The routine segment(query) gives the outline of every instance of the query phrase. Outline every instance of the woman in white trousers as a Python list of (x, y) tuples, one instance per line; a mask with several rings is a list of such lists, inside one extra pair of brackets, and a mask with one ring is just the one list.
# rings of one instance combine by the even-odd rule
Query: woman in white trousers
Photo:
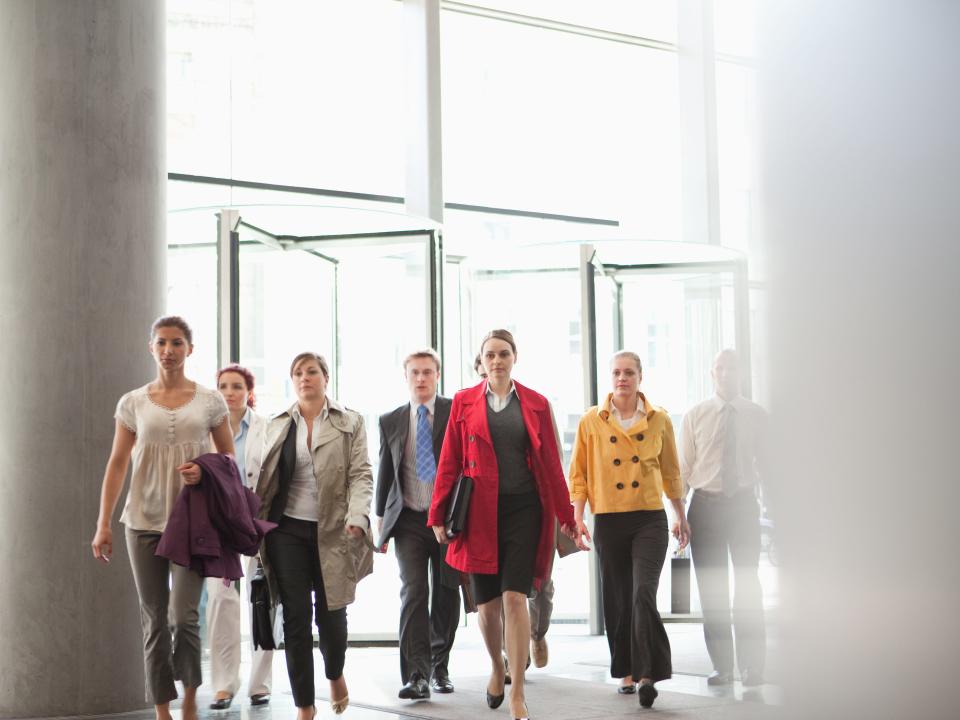
[[(227, 709), (239, 688), (241, 617), (245, 627), (250, 628), (249, 588), (248, 581), (257, 568), (257, 557), (249, 558), (240, 594), (233, 583), (227, 585), (219, 578), (207, 578), (206, 586), (208, 596), (207, 621), (211, 658), (211, 680), (215, 694), (211, 709)], [(238, 466), (244, 483), (254, 490), (260, 475), (266, 420), (254, 412), (255, 402), (254, 389), (255, 379), (251, 371), (237, 364), (231, 364), (219, 370), (217, 376), (217, 388), (223, 396), (229, 410)], [(248, 694), (252, 705), (264, 705), (270, 701), (273, 651), (253, 650), (251, 672), (248, 684)]]

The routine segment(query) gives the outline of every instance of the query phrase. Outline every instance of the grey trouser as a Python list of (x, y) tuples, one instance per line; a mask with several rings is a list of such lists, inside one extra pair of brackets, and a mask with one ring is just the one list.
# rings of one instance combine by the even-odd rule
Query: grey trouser
[[(201, 651), (198, 608), (204, 580), (199, 574), (155, 555), (160, 533), (134, 530), (127, 528), (125, 532), (129, 556), (139, 599), (143, 635), (146, 700), (153, 705), (164, 704), (178, 697), (174, 681), (179, 679), (185, 687), (196, 688), (201, 684)], [(170, 580), (172, 574), (172, 590)]]
[(426, 524), (427, 513), (404, 508), (399, 515), (393, 533), (401, 580), (401, 602), (399, 636), (401, 678), (403, 682), (410, 681), (415, 672), (427, 681), (432, 675), (447, 676), (449, 656), (458, 626), (460, 614), (460, 593), (457, 587), (450, 588), (444, 584), (442, 566), (444, 562), (443, 548), (437, 542), (434, 533)]
[(532, 596), (528, 600), (528, 607), (530, 618), (531, 640), (542, 640), (549, 630), (553, 607), (554, 586), (552, 578), (548, 576), (544, 581), (540, 590), (535, 590)]

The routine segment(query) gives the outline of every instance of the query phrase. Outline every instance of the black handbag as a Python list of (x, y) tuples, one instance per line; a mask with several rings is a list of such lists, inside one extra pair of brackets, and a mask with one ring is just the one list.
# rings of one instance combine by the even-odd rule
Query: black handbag
[(282, 605), (272, 606), (268, 584), (262, 566), (258, 566), (253, 576), (250, 580), (250, 601), (252, 605), (251, 617), (252, 621), (251, 635), (254, 648), (264, 650), (279, 650), (283, 641)]
[(446, 529), (446, 535), (448, 539), (452, 539), (460, 535), (465, 529), (469, 505), (473, 488), (473, 478), (461, 474), (456, 483), (448, 506), (444, 524)]

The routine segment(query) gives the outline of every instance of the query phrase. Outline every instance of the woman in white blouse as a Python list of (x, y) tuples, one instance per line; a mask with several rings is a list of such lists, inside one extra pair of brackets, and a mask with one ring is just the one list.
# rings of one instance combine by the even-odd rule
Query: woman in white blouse
[(185, 689), (181, 715), (186, 720), (197, 718), (196, 691), (201, 682), (201, 658), (198, 605), (204, 580), (195, 572), (155, 556), (155, 550), (182, 485), (200, 483), (201, 469), (189, 460), (210, 451), (211, 437), (218, 453), (235, 453), (226, 404), (220, 394), (185, 378), (184, 363), (193, 350), (191, 329), (178, 315), (158, 318), (152, 325), (149, 349), (157, 364), (157, 379), (124, 395), (118, 402), (113, 447), (105, 470), (96, 532), (91, 544), (94, 556), (106, 564), (111, 560), (113, 542), (111, 519), (132, 457), (133, 464), (130, 486), (121, 518), (140, 604), (145, 658), (146, 699), (155, 706), (157, 720), (171, 720), (169, 702), (178, 697), (174, 679), (181, 680)]

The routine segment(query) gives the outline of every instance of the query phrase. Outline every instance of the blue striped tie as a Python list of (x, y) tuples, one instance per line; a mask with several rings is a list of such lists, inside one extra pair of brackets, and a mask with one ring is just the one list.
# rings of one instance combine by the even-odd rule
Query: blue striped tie
[(418, 478), (421, 482), (429, 483), (434, 481), (436, 474), (436, 464), (433, 450), (431, 429), (428, 420), (428, 411), (425, 405), (419, 405), (417, 411), (416, 442), (416, 469)]

